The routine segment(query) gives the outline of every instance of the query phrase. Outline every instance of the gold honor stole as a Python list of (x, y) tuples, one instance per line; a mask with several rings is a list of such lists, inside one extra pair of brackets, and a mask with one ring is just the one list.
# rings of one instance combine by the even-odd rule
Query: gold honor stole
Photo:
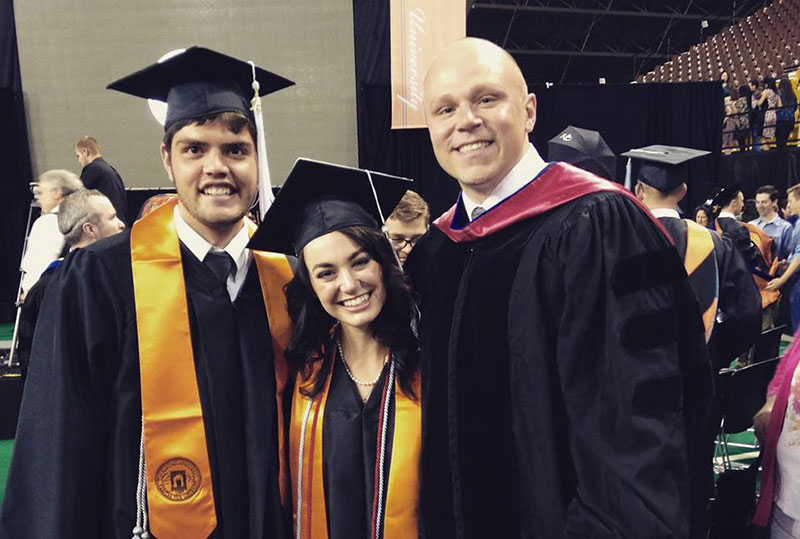
[[(687, 228), (686, 252), (684, 259), (684, 267), (691, 281), (701, 282), (704, 286), (695, 287), (695, 293), (703, 310), (702, 316), (705, 332), (706, 343), (709, 342), (716, 318), (719, 290), (719, 283), (718, 268), (715, 260), (713, 239), (709, 230), (693, 221), (684, 218)], [(710, 282), (714, 283), (713, 293), (708, 286)]]
[[(293, 501), (294, 537), (298, 539), (328, 539), (328, 531), (323, 476), (323, 418), (334, 366), (329, 371), (323, 390), (310, 403), (310, 399), (300, 393), (301, 379), (299, 373), (294, 388), (289, 429), (291, 485), (297, 485), (298, 469), (302, 467), (302, 492), (294, 492)], [(384, 524), (382, 537), (389, 539), (400, 539), (418, 536), (418, 519), (419, 463), (421, 447), (421, 406), (405, 394), (395, 381), (395, 420)], [(418, 373), (412, 383), (416, 395), (420, 396), (420, 378)], [(312, 364), (312, 380), (321, 368), (322, 360)], [(301, 515), (298, 523), (298, 496), (301, 500)], [(331, 361), (335, 360), (335, 347), (331, 347), (334, 355)], [(299, 450), (302, 443), (302, 457)]]
[[(176, 199), (157, 208), (134, 225), (131, 234), (131, 254), (138, 338), (148, 506), (150, 529), (160, 539), (208, 537), (217, 525), (208, 453), (194, 361), (180, 248), (173, 220)], [(282, 288), (293, 276), (286, 256), (253, 251), (266, 308), (274, 354), (280, 471), (280, 492), (283, 505), (287, 509), (289, 492), (286, 480), (282, 400), (288, 372), (283, 354), (292, 331)], [(247, 222), (251, 236), (254, 224)]]

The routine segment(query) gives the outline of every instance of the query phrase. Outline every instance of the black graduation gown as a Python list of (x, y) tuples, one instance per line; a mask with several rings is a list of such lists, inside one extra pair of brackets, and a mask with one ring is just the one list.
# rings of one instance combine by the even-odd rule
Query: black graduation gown
[[(435, 228), (414, 248), (406, 266), (423, 301), (420, 328), (422, 376), (423, 434), (420, 511), (422, 536), (430, 539), (504, 537), (551, 539), (565, 537), (652, 539), (688, 537), (690, 496), (710, 472), (710, 462), (698, 462), (700, 447), (692, 447), (693, 401), (706, 403), (710, 395), (710, 372), (699, 309), (676, 254), (663, 233), (633, 201), (614, 192), (588, 194), (473, 241), (457, 243)], [(563, 176), (551, 165), (549, 181), (556, 191)], [(493, 219), (508, 200), (478, 218)], [(456, 213), (463, 223), (467, 217), (460, 201)]]
[[(730, 362), (743, 353), (754, 343), (761, 330), (761, 296), (744, 259), (729, 238), (720, 237), (715, 231), (710, 231), (713, 240), (719, 279), (719, 296), (717, 322), (714, 327), (709, 345), (714, 363), (715, 372), (729, 366)], [(683, 219), (671, 217), (658, 218), (674, 240), (681, 259), (685, 260), (686, 250), (687, 226)]]
[(749, 232), (746, 226), (735, 219), (728, 217), (720, 217), (717, 221), (724, 237), (728, 238), (740, 253), (750, 269), (759, 268), (766, 272), (769, 271), (762, 254), (756, 245), (751, 241)]
[(116, 211), (118, 217), (123, 223), (128, 224), (127, 215), (127, 197), (123, 180), (115, 168), (101, 157), (99, 157), (82, 168), (80, 177), (86, 189), (97, 189), (106, 196), (110, 200)]
[[(329, 393), (324, 412), (323, 435), (323, 478), (326, 501), (326, 512), (330, 539), (365, 539), (369, 536), (374, 498), (377, 439), (381, 399), (388, 369), (383, 372), (366, 403), (362, 402), (354, 383), (350, 380), (337, 357), (333, 370)], [(394, 398), (390, 404), (384, 479), (384, 493), (387, 491), (394, 431)]]
[(35, 329), (39, 314), (49, 282), (62, 263), (62, 259), (58, 259), (50, 264), (37, 281), (28, 291), (23, 304), (20, 309), (20, 320), (18, 334), (18, 354), (22, 378), (26, 379)]
[[(29, 372), (0, 522), (0, 536), (11, 538), (130, 538), (136, 516), (136, 491), (141, 425), (141, 401), (138, 350), (128, 231), (94, 244), (70, 257), (50, 284), (34, 342), (32, 367)], [(235, 304), (208, 268), (181, 245), (195, 363), (209, 453), (218, 524), (212, 537), (244, 538), (286, 537), (286, 523), (279, 503), (277, 437), (274, 369), (269, 331), (255, 264), (251, 263), (246, 282)]]

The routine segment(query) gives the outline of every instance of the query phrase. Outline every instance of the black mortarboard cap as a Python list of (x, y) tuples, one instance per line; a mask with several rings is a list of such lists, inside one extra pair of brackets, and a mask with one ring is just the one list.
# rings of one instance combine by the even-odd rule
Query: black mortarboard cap
[(741, 188), (737, 183), (732, 185), (719, 187), (713, 190), (706, 202), (707, 205), (717, 205), (721, 207), (728, 206), (741, 190)]
[(252, 237), (248, 246), (253, 249), (296, 255), (312, 240), (338, 229), (357, 225), (377, 227), (385, 221), (412, 183), (410, 179), (335, 164), (299, 158), (296, 162), (258, 229)]
[[(109, 84), (107, 88), (140, 97), (167, 102), (167, 113), (165, 129), (174, 122), (224, 112), (240, 112), (252, 117), (251, 102), (254, 92), (252, 86), (254, 69), (251, 64), (203, 47), (193, 46), (184, 51)], [(294, 82), (255, 66), (255, 75), (259, 83), (259, 95), (263, 96), (293, 85)]]
[(670, 192), (681, 184), (685, 182), (687, 173), (686, 164), (692, 159), (709, 154), (711, 152), (681, 147), (660, 145), (653, 145), (642, 148), (634, 149), (620, 155), (627, 157), (642, 160), (637, 179), (642, 182), (653, 187), (662, 192)]

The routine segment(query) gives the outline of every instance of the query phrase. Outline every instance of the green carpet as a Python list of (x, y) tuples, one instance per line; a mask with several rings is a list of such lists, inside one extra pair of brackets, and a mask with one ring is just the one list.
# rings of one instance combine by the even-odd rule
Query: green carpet
[(5, 490), (7, 475), (14, 443), (14, 440), (2, 440), (0, 443), (0, 502), (2, 500)]
[(14, 323), (4, 323), (0, 325), (0, 340), (8, 340), (10, 341), (13, 337), (13, 331)]

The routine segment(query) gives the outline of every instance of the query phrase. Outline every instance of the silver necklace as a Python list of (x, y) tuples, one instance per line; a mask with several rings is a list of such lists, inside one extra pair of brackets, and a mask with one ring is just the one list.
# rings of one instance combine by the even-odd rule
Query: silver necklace
[[(380, 379), (382, 374), (382, 370), (378, 375), (373, 381), (365, 381), (360, 379), (353, 375), (349, 368), (342, 350), (341, 342), (340, 340), (337, 344), (339, 355), (345, 368), (347, 374), (352, 381), (358, 385), (366, 387), (370, 387), (375, 386)], [(388, 362), (390, 355), (387, 353), (384, 360), (384, 366)]]

